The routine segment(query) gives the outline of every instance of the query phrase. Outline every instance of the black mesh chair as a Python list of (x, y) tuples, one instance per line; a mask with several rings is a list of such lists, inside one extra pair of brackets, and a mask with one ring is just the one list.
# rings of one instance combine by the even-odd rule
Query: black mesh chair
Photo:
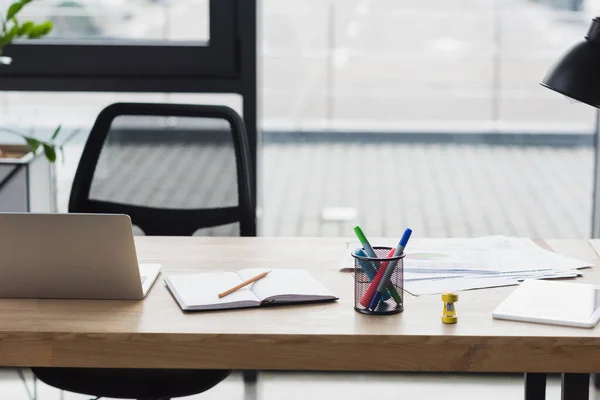
[[(233, 235), (256, 236), (256, 223), (249, 150), (245, 129), (239, 115), (228, 107), (155, 104), (113, 104), (100, 113), (86, 143), (74, 180), (69, 205), (69, 212), (128, 214), (139, 232), (148, 235)], [(32, 368), (36, 377), (47, 384), (61, 389), (93, 396), (150, 400), (162, 400), (200, 393), (209, 389), (227, 377), (231, 371), (223, 370), (90, 369), (68, 368)], [(254, 371), (247, 371), (250, 379), (255, 378)]]
[(146, 235), (187, 236), (197, 232), (206, 235), (227, 235), (256, 236), (256, 225), (249, 148), (243, 122), (237, 113), (228, 107), (216, 106), (120, 103), (109, 106), (100, 113), (87, 141), (74, 179), (69, 204), (69, 212), (108, 213), (128, 214), (136, 226)]

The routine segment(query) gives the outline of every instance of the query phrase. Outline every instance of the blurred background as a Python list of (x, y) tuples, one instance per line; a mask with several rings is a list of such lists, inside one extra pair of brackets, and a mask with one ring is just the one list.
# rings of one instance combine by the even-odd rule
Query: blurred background
[[(258, 193), (259, 234), (267, 236), (352, 236), (352, 227), (359, 223), (369, 237), (398, 237), (407, 226), (419, 237), (466, 237), (496, 234), (551, 238), (590, 238), (594, 160), (594, 136), (598, 128), (596, 110), (573, 102), (538, 85), (549, 67), (571, 46), (583, 38), (593, 17), (600, 13), (599, 0), (264, 0), (259, 11), (259, 75), (260, 131)], [(97, 45), (108, 42), (193, 46), (209, 40), (209, 0), (36, 0), (23, 13), (23, 19), (53, 20), (55, 27), (48, 40)], [(98, 113), (109, 104), (121, 101), (225, 104), (242, 113), (242, 99), (236, 95), (154, 93), (0, 92), (0, 126), (27, 132), (52, 132), (59, 123), (64, 127), (65, 153), (56, 165), (58, 211), (66, 212), (72, 180), (89, 131)], [(452, 398), (462, 399), (480, 391), (503, 398), (523, 396), (522, 376), (468, 378), (458, 375), (403, 375), (291, 374), (260, 372), (260, 398), (280, 398), (285, 389), (287, 398), (329, 398), (343, 392), (365, 398), (375, 393), (368, 382), (399, 391), (406, 397), (432, 398), (452, 385)], [(209, 398), (257, 398), (236, 374), (208, 394)], [(15, 399), (34, 398), (33, 387), (22, 385), (14, 370), (6, 370), (0, 379)], [(40, 384), (40, 398), (83, 400), (83, 396), (63, 393)], [(559, 399), (559, 382), (551, 379), (548, 398)], [(302, 382), (302, 391), (287, 390)], [(0, 0), (0, 7), (7, 8), (11, 1)], [(60, 57), (46, 62), (61, 63)]]
[[(596, 113), (591, 107), (574, 103), (538, 85), (548, 68), (569, 47), (583, 38), (591, 20), (600, 10), (599, 0), (262, 0), (259, 22), (261, 129), (259, 192), (260, 233), (271, 236), (351, 236), (351, 227), (359, 222), (370, 236), (396, 236), (408, 225), (422, 236), (475, 236), (495, 233), (523, 236), (584, 238), (590, 236), (593, 177), (593, 135), (596, 129)], [(165, 45), (209, 41), (208, 0), (37, 0), (24, 12), (23, 18), (52, 19), (56, 25), (51, 38), (73, 41), (159, 41)], [(66, 210), (69, 188), (87, 132), (101, 109), (115, 101), (155, 101), (226, 104), (241, 112), (241, 100), (236, 95), (99, 93), (0, 92), (0, 125), (28, 129), (33, 126), (50, 129), (60, 123), (75, 133), (66, 148), (65, 159), (57, 164), (59, 210)]]

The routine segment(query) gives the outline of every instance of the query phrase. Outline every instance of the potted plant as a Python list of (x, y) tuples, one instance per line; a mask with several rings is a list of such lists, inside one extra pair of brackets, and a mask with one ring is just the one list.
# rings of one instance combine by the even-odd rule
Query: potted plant
[[(7, 212), (19, 212), (28, 211), (51, 212), (56, 211), (56, 206), (54, 184), (54, 170), (52, 164), (57, 160), (57, 149), (63, 149), (55, 144), (61, 129), (59, 125), (52, 134), (49, 140), (42, 140), (5, 127), (0, 127), (0, 133), (4, 132), (22, 139), (24, 144), (0, 144), (0, 211)], [(49, 34), (53, 26), (51, 20), (40, 23), (29, 21), (20, 21), (18, 17), (24, 7), (35, 0), (19, 0), (12, 3), (5, 12), (0, 12), (0, 67), (10, 65), (13, 60), (4, 55), (4, 49), (16, 39), (39, 39)]]
[[(0, 20), (2, 31), (0, 38), (0, 65), (10, 65), (13, 59), (3, 55), (4, 49), (16, 39), (22, 38), (31, 39), (38, 39), (47, 35), (52, 31), (53, 25), (51, 21), (47, 21), (37, 24), (32, 21), (19, 22), (18, 17), (23, 8), (35, 0), (19, 0), (12, 3), (8, 8), (5, 13), (0, 14)], [(60, 131), (60, 125), (53, 134), (50, 141), (41, 141), (35, 138), (7, 128), (0, 128), (0, 130), (21, 137), (27, 144), (32, 153), (36, 153), (38, 149), (43, 148), (44, 153), (48, 160), (52, 163), (56, 161), (56, 148), (55, 141)], [(5, 158), (11, 152), (0, 147), (0, 158)]]

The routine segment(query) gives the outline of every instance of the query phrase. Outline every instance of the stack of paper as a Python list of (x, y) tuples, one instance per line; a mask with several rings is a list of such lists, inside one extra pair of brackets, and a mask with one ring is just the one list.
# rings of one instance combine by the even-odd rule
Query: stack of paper
[[(481, 288), (515, 285), (525, 279), (551, 279), (581, 276), (579, 269), (589, 267), (591, 263), (564, 256), (542, 248), (530, 239), (499, 236), (467, 239), (415, 239), (411, 243), (404, 261), (404, 288), (407, 292), (416, 295), (441, 293), (445, 291), (457, 291)], [(352, 251), (362, 246), (357, 242), (349, 242), (343, 261), (343, 268), (354, 268), (354, 260), (351, 255)], [(377, 245), (395, 247), (397, 243), (378, 243)]]

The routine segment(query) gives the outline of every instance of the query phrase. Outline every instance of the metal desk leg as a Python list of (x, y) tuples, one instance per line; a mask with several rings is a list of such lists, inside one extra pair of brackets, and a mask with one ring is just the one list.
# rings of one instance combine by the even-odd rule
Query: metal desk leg
[(525, 373), (525, 400), (546, 400), (546, 373)]
[(562, 374), (562, 400), (589, 400), (590, 374)]
[(247, 383), (256, 383), (258, 379), (258, 371), (254, 370), (243, 370), (242, 373), (244, 382)]

